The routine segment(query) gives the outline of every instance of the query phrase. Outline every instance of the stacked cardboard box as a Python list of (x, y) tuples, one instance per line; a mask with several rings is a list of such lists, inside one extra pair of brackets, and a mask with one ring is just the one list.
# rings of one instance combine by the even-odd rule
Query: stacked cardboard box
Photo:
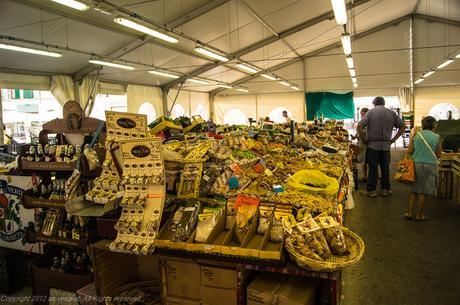
[(310, 305), (317, 304), (317, 298), (319, 287), (319, 285), (317, 281), (303, 277), (287, 276), (269, 273), (262, 273), (247, 287), (247, 305), (269, 305), (273, 304), (282, 305)]
[(238, 285), (237, 272), (236, 270), (217, 268), (202, 266), (201, 269), (201, 295), (202, 305), (213, 305), (217, 304), (222, 305), (233, 305), (237, 304), (237, 289)]
[(200, 305), (201, 297), (200, 282), (200, 265), (197, 264), (190, 260), (170, 259), (162, 260), (163, 274), (162, 280), (163, 288), (163, 294), (165, 297), (165, 305)]
[(237, 292), (238, 282), (237, 271), (233, 269), (228, 269), (205, 266), (201, 266), (190, 260), (170, 259), (162, 260), (163, 273), (162, 282), (163, 286), (164, 304), (169, 305), (236, 305), (238, 296)]

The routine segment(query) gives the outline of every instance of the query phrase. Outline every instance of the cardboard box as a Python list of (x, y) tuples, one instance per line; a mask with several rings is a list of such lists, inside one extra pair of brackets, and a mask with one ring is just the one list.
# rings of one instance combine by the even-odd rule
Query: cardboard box
[(317, 297), (319, 285), (316, 280), (303, 277), (299, 277), (291, 276), (283, 283), (277, 292), (278, 296), (278, 302), (275, 304), (284, 305), (312, 305), (316, 304)]
[(274, 304), (275, 299), (277, 292), (287, 277), (286, 275), (282, 275), (273, 273), (262, 273), (247, 287), (247, 305), (269, 305)]
[(262, 273), (247, 287), (247, 305), (270, 305), (274, 304), (281, 305), (312, 305), (316, 303), (319, 287), (319, 282), (313, 279), (302, 277), (290, 276), (268, 273)]
[(198, 300), (201, 298), (200, 291), (201, 282), (200, 279), (201, 270), (199, 265), (190, 261), (190, 260), (169, 259), (163, 261), (164, 265), (164, 274), (166, 278), (166, 285), (167, 295)]
[(191, 299), (168, 296), (167, 296), (165, 300), (165, 305), (201, 305), (201, 304), (200, 300), (195, 300)]
[(237, 289), (228, 289), (209, 287), (205, 286), (201, 286), (201, 297), (202, 305), (237, 305)]
[(201, 285), (209, 287), (231, 289), (237, 289), (237, 271), (235, 270), (219, 268), (208, 267), (202, 266), (201, 269)]

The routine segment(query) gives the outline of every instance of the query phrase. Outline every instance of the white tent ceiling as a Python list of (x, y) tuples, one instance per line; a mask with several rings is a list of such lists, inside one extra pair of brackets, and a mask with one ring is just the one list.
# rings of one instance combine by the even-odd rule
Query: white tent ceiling
[[(171, 79), (150, 74), (147, 70), (157, 67), (186, 75), (190, 74), (220, 82), (235, 83), (248, 88), (251, 93), (272, 92), (292, 92), (292, 89), (260, 77), (253, 77), (237, 68), (235, 59), (225, 64), (216, 63), (192, 51), (198, 41), (264, 69), (270, 69), (274, 73), (308, 91), (335, 90), (351, 90), (352, 86), (341, 48), (336, 46), (343, 30), (330, 15), (331, 5), (329, 0), (288, 0), (284, 1), (268, 0), (180, 0), (157, 1), (123, 0), (92, 0), (92, 4), (112, 13), (106, 15), (92, 9), (85, 12), (73, 10), (48, 0), (1, 0), (0, 5), (0, 35), (12, 37), (21, 45), (36, 46), (42, 42), (50, 47), (65, 48), (62, 58), (43, 58), (32, 55), (0, 51), (0, 70), (29, 71), (72, 75), (78, 78), (87, 73), (97, 73), (87, 62), (93, 56), (105, 56), (110, 59), (124, 60), (136, 66), (136, 71), (125, 71), (104, 67), (100, 72), (101, 79), (120, 82), (171, 87)], [(413, 16), (413, 72), (415, 78), (460, 48), (460, 1), (428, 0), (355, 0), (353, 8), (349, 10), (349, 23), (347, 27), (353, 38), (353, 50), (360, 91), (377, 90), (394, 92), (400, 87), (410, 86), (411, 75), (410, 36), (410, 16)], [(153, 28), (164, 25), (173, 30), (180, 42), (171, 44), (146, 37), (140, 33), (112, 22), (116, 15), (134, 15)], [(453, 64), (430, 77), (419, 86), (460, 84), (460, 59)], [(197, 91), (230, 94), (239, 93), (234, 90), (217, 90), (215, 84), (203, 86), (185, 82), (184, 88)]]

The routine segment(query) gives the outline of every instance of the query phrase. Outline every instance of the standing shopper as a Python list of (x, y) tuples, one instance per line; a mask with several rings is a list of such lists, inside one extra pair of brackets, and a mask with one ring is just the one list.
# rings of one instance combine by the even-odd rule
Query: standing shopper
[(411, 191), (409, 195), (407, 211), (404, 216), (408, 219), (412, 219), (414, 215), (414, 211), (416, 200), (419, 205), (415, 211), (415, 220), (421, 221), (426, 219), (423, 212), (425, 206), (426, 196), (432, 195), (436, 195), (437, 189), (437, 164), (442, 150), (440, 136), (432, 131), (436, 129), (437, 123), (435, 117), (429, 116), (422, 120), (422, 130), (415, 134), (411, 137), (408, 149), (408, 154), (411, 155), (414, 162), (416, 180), (411, 185)]
[[(359, 181), (367, 182), (368, 176), (368, 162), (366, 157), (366, 153), (367, 147), (362, 138), (358, 135), (358, 145), (360, 149), (360, 151), (358, 157), (358, 162), (362, 164), (363, 176)], [(368, 108), (362, 108), (360, 112), (361, 118), (362, 120), (366, 114), (369, 110)], [(366, 134), (366, 130), (364, 130), (365, 135)], [(366, 137), (363, 138), (366, 139)]]
[[(380, 167), (382, 179), (381, 184), (381, 196), (387, 196), (391, 195), (390, 175), (390, 150), (391, 146), (403, 133), (406, 127), (400, 117), (392, 110), (385, 108), (385, 101), (383, 97), (376, 97), (373, 101), (374, 108), (370, 110), (358, 124), (358, 132), (360, 137), (367, 146), (366, 156), (367, 158), (369, 169), (366, 195), (373, 197), (378, 196), (376, 191), (378, 175), (378, 167)], [(392, 138), (393, 127), (395, 127), (399, 129), (396, 135)], [(364, 131), (364, 128), (367, 128), (367, 135)]]

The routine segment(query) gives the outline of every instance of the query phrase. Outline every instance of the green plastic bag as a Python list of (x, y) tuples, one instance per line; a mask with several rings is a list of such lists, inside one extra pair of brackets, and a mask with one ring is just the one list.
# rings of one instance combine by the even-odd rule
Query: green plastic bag
[(310, 193), (322, 193), (327, 195), (332, 196), (338, 193), (339, 188), (339, 184), (337, 179), (328, 176), (322, 172), (317, 170), (300, 170), (293, 175), (287, 179), (286, 188), (289, 189), (294, 189), (300, 191), (304, 191)]

